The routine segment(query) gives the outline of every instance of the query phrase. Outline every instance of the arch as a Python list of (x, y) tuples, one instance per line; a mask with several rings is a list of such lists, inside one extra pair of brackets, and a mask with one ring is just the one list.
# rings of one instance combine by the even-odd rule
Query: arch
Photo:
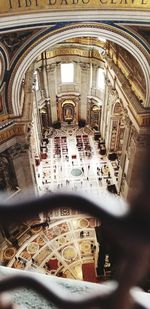
[(117, 114), (121, 114), (122, 109), (122, 105), (120, 101), (118, 100), (115, 102), (114, 102), (112, 110), (112, 113)]
[(92, 109), (90, 110), (95, 112), (96, 111), (100, 111), (100, 106), (95, 104), (94, 102), (94, 105), (90, 108)]
[(144, 104), (144, 107), (149, 107), (150, 89), (149, 81), (150, 79), (149, 58), (149, 54), (140, 42), (125, 31), (116, 27), (105, 24), (90, 23), (92, 24), (76, 24), (69, 26), (64, 27), (58, 30), (52, 31), (46, 35), (37, 42), (30, 46), (26, 52), (27, 53), (20, 58), (15, 69), (9, 85), (9, 93), (11, 90), (11, 99), (12, 103), (13, 111), (15, 115), (21, 115), (21, 108), (19, 108), (19, 91), (23, 74), (24, 74), (31, 63), (35, 60), (38, 55), (51, 46), (55, 45), (59, 42), (73, 37), (86, 36), (97, 37), (101, 37), (114, 42), (119, 45), (126, 49), (134, 56), (141, 66), (144, 74), (146, 85), (146, 96)]
[(67, 122), (69, 121), (70, 122), (74, 120), (75, 109), (75, 105), (70, 101), (71, 102), (67, 102), (62, 106), (63, 120), (63, 121), (67, 121)]
[(62, 104), (62, 108), (65, 104), (70, 104), (74, 106), (75, 107), (76, 106), (75, 102), (71, 99), (65, 99)]
[(0, 43), (0, 88), (4, 80), (5, 71), (9, 69), (9, 59), (8, 52), (5, 47), (4, 47), (2, 43)]
[(62, 111), (62, 117), (63, 121), (70, 122), (70, 123), (74, 120), (75, 110), (76, 105), (74, 101), (71, 99), (65, 99), (61, 105)]

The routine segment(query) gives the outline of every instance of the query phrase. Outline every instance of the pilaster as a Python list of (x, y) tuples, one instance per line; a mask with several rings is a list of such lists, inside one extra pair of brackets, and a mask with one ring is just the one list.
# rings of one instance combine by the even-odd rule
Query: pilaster
[(31, 192), (34, 192), (35, 181), (34, 177), (33, 172), (31, 161), (30, 152), (27, 144), (17, 144), (15, 145), (9, 149), (9, 153), (11, 154), (11, 160), (12, 160), (15, 172), (18, 185), (19, 188), (24, 190), (25, 189), (30, 189)]
[(132, 201), (135, 196), (140, 194), (144, 190), (146, 195), (149, 190), (150, 190), (150, 178), (149, 163), (150, 143), (150, 132), (141, 132), (141, 133), (137, 135), (136, 140), (135, 148), (135, 152), (133, 157), (131, 156), (132, 160), (130, 160), (130, 162), (127, 177), (127, 183), (129, 187), (128, 194), (128, 200)]
[(24, 84), (25, 99), (23, 113), (22, 121), (27, 121), (31, 122), (32, 121), (33, 103), (33, 89), (32, 91), (33, 84), (33, 80), (34, 64), (32, 64), (28, 69), (25, 76), (25, 86)]
[[(126, 176), (126, 169), (128, 168), (127, 166), (129, 159), (129, 138), (131, 142), (131, 136), (132, 136), (131, 132), (135, 131), (134, 127), (133, 127), (131, 122), (127, 114), (125, 116), (125, 126), (124, 139), (121, 156), (120, 161), (120, 166), (118, 178), (118, 191), (121, 192), (122, 192), (123, 184), (124, 184), (124, 180)], [(133, 153), (132, 154), (133, 156)]]
[(58, 120), (57, 117), (57, 113), (56, 96), (56, 64), (50, 64), (52, 65), (48, 65), (46, 68), (48, 79), (48, 87), (50, 99), (50, 107), (49, 112), (50, 112), (49, 116), (52, 123)]
[(150, 190), (149, 185), (150, 181), (149, 160), (148, 154), (150, 153), (150, 133), (146, 130), (144, 130), (138, 134), (132, 127), (129, 143), (128, 152), (128, 159), (129, 161), (127, 170), (121, 185), (121, 193), (123, 197), (127, 198), (128, 201), (132, 202), (135, 198), (135, 197), (139, 196), (141, 192), (145, 192), (146, 195), (149, 188)]
[(114, 103), (115, 103), (118, 98), (118, 95), (116, 90), (112, 88), (112, 87), (109, 81), (107, 79), (106, 81), (105, 94), (105, 98), (104, 105), (102, 109), (102, 116), (101, 129), (102, 137), (105, 139), (106, 143), (106, 148), (109, 148), (109, 144), (111, 131), (111, 122), (110, 120), (112, 116), (112, 107)]
[(79, 114), (79, 118), (87, 120), (87, 96), (89, 95), (90, 87), (90, 73), (89, 75), (90, 68), (90, 64), (84, 63), (80, 63), (81, 71), (81, 101)]

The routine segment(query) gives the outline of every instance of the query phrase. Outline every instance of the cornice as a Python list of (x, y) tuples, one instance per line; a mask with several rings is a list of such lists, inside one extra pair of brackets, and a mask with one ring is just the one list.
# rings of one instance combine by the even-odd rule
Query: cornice
[[(72, 22), (78, 21), (79, 22), (84, 21), (88, 22), (90, 20), (96, 21), (95, 20), (119, 22), (140, 23), (140, 22), (145, 23), (149, 23), (149, 11), (137, 9), (135, 15), (135, 10), (126, 10), (124, 9), (120, 10), (115, 8), (110, 10), (105, 8), (105, 10), (95, 10), (89, 9), (87, 10), (81, 9), (77, 11), (73, 10), (67, 11), (48, 11), (32, 13), (29, 13), (12, 15), (6, 14), (8, 15), (1, 15), (0, 22), (0, 27), (1, 31), (9, 31), (14, 28), (17, 29), (22, 28), (26, 29), (29, 24), (33, 28), (41, 26), (48, 26), (52, 23), (59, 22), (73, 21)], [(21, 18), (17, 18), (17, 16), (21, 16)]]

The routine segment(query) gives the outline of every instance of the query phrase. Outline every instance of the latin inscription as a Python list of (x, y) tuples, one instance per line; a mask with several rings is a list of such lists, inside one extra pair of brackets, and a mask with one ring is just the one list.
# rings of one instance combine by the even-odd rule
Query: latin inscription
[(125, 9), (143, 9), (150, 10), (150, 0), (0, 0), (0, 14), (8, 13), (16, 14), (14, 13), (25, 12), (39, 11), (64, 10), (71, 10), (76, 9), (74, 10), (83, 9)]

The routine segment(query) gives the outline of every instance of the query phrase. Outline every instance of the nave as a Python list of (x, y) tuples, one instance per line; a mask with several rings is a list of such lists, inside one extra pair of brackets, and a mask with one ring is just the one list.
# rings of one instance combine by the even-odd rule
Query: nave
[[(1, 253), (1, 258), (4, 264), (10, 267), (29, 270), (57, 276), (94, 282), (100, 282), (98, 274), (97, 265), (101, 250), (96, 235), (96, 228), (101, 227), (101, 222), (97, 219), (73, 209), (65, 208), (53, 210), (47, 214), (40, 214), (40, 218), (34, 218), (25, 222), (19, 230), (18, 236), (14, 234), (14, 242), (6, 244)], [(61, 130), (56, 128), (53, 132), (45, 131), (41, 146), (41, 160), (40, 164), (36, 166), (37, 190), (39, 195), (57, 191), (70, 191), (97, 196), (101, 193), (106, 196), (109, 190), (118, 198), (116, 186), (118, 176), (119, 164), (119, 160), (110, 161), (105, 153), (102, 155), (100, 150), (102, 141), (101, 137), (97, 138), (92, 129), (88, 126), (81, 128), (74, 126), (62, 126)], [(110, 264), (108, 255), (106, 255), (104, 263), (104, 281), (110, 274)], [(105, 272), (105, 268), (109, 270)]]

